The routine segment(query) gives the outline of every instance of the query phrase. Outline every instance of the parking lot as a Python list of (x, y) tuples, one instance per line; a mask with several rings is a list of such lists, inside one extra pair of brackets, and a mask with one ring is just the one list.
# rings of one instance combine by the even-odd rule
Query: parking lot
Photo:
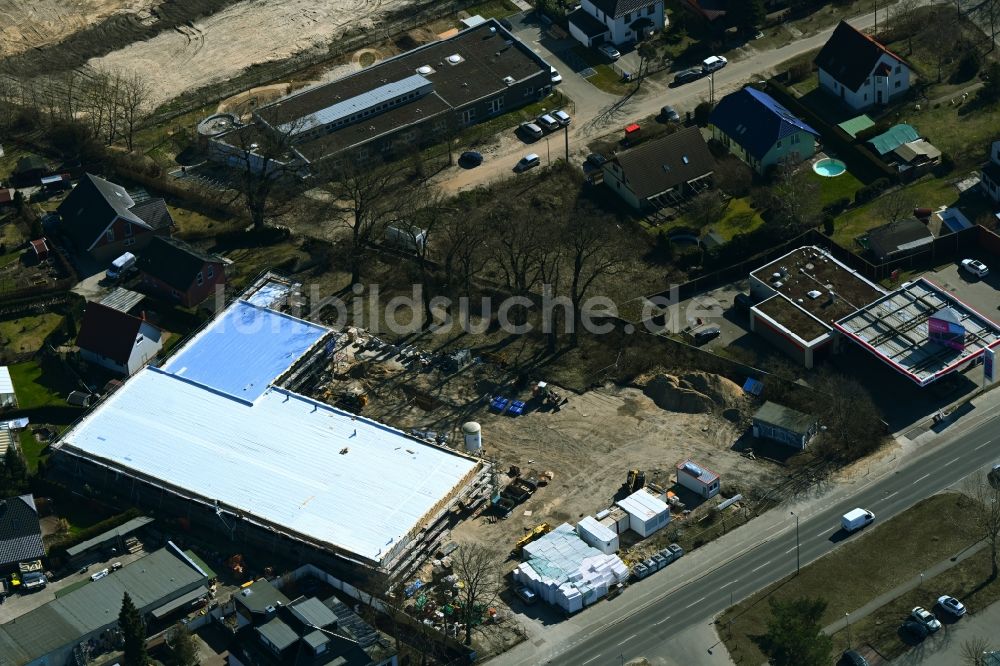
[(1000, 264), (995, 256), (976, 257), (991, 267), (991, 273), (984, 278), (974, 276), (962, 269), (958, 263), (950, 264), (925, 274), (927, 279), (950, 292), (967, 305), (995, 322), (1000, 322)]

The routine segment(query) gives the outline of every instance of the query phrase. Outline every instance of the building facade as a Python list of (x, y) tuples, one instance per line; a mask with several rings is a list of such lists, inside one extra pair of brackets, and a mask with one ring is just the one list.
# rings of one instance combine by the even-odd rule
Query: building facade
[(595, 46), (605, 43), (619, 45), (636, 42), (663, 30), (666, 24), (663, 0), (583, 0), (579, 8), (568, 16), (569, 31), (572, 36), (585, 46)]
[(885, 104), (910, 90), (911, 68), (898, 56), (870, 37), (842, 20), (816, 58), (819, 87), (852, 109), (858, 111)]

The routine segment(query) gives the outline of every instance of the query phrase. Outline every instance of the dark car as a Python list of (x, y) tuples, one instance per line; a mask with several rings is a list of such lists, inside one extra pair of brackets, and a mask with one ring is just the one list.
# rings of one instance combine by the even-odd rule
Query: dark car
[(717, 326), (709, 326), (698, 330), (693, 333), (693, 338), (696, 345), (702, 345), (718, 337), (721, 333), (721, 329)]
[(691, 82), (700, 78), (705, 74), (701, 68), (696, 67), (683, 70), (676, 74), (673, 81), (675, 85), (679, 85)]
[(929, 635), (929, 631), (927, 627), (917, 621), (911, 620), (906, 620), (900, 627), (900, 632), (914, 640), (921, 641)]
[(461, 154), (458, 161), (460, 165), (468, 168), (472, 168), (481, 165), (483, 161), (483, 157), (481, 153), (474, 151), (466, 151)]
[(502, 27), (508, 31), (512, 31), (513, 27), (510, 21), (505, 18), (499, 18), (498, 21)]
[(869, 662), (860, 654), (856, 651), (852, 649), (847, 649), (842, 655), (840, 663), (849, 666), (869, 666)]
[(680, 122), (680, 115), (672, 106), (666, 105), (661, 108), (660, 116), (665, 120), (672, 122)]
[(753, 304), (751, 298), (748, 294), (740, 292), (734, 298), (734, 308), (738, 311), (744, 313), (748, 313)]
[(599, 154), (594, 153), (588, 155), (585, 162), (595, 168), (601, 168), (606, 161), (606, 158)]

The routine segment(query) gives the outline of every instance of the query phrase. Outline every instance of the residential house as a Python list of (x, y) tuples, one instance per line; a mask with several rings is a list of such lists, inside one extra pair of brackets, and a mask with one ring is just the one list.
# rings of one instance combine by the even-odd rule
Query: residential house
[(39, 156), (33, 154), (29, 154), (22, 157), (18, 160), (12, 172), (12, 180), (15, 184), (26, 185), (38, 185), (41, 178), (50, 170), (44, 159)]
[(88, 302), (85, 309), (76, 343), (80, 350), (81, 358), (86, 361), (101, 366), (119, 374), (130, 376), (156, 357), (162, 347), (162, 331), (145, 320), (96, 302)]
[(596, 46), (608, 42), (618, 45), (640, 41), (656, 32), (664, 29), (666, 23), (663, 0), (582, 0), (581, 5), (568, 15), (569, 31), (572, 36), (585, 46)]
[(1000, 140), (992, 142), (989, 161), (985, 164), (981, 170), (981, 180), (980, 185), (985, 194), (991, 198), (995, 203), (1000, 204)]
[(907, 92), (910, 86), (911, 71), (907, 63), (876, 40), (853, 27), (845, 21), (841, 21), (815, 59), (818, 72), (820, 88), (838, 98), (855, 111), (886, 104), (892, 99)]
[(604, 184), (635, 209), (660, 208), (677, 203), (690, 196), (710, 187), (715, 166), (714, 160), (698, 127), (688, 127), (669, 135), (645, 142), (634, 148), (617, 154), (602, 166)]
[(809, 158), (815, 153), (818, 132), (797, 117), (766, 93), (751, 87), (747, 87), (723, 97), (708, 118), (714, 137), (757, 172), (763, 175), (769, 167), (785, 162), (796, 163)]
[(88, 173), (83, 176), (78, 184), (60, 205), (57, 211), (61, 218), (60, 230), (78, 252), (89, 254), (98, 261), (109, 262), (127, 251), (136, 252), (145, 248), (154, 236), (168, 236), (174, 224), (164, 200), (160, 198), (153, 198), (137, 203), (123, 187)]
[(185, 307), (192, 307), (202, 302), (214, 292), (217, 285), (225, 285), (225, 264), (222, 258), (202, 251), (180, 240), (157, 236), (149, 244), (137, 262), (143, 288), (152, 293), (178, 302)]
[(45, 557), (45, 550), (43, 544), (37, 509), (32, 494), (0, 499), (0, 574), (16, 570), (19, 563), (37, 560)]
[(815, 434), (817, 430), (817, 423), (814, 417), (784, 406), (768, 401), (752, 416), (752, 432), (754, 437), (774, 440), (799, 449), (805, 449), (809, 441)]
[(927, 225), (914, 218), (909, 218), (888, 223), (870, 230), (867, 234), (867, 243), (869, 251), (878, 262), (887, 262), (927, 248), (934, 243), (934, 237)]
[[(684, 6), (692, 12), (710, 22), (726, 17), (731, 1), (742, 2), (746, 0), (684, 0)], [(764, 0), (763, 4), (766, 11), (771, 12), (781, 6), (788, 5), (784, 0)]]

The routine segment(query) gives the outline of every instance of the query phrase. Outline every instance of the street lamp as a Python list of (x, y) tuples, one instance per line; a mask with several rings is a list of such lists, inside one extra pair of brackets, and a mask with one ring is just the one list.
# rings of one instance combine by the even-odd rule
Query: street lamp
[(849, 612), (845, 612), (845, 616), (847, 636), (847, 646), (849, 650), (852, 644), (851, 642), (850, 633)]
[(547, 164), (551, 166), (550, 146), (549, 141), (549, 137), (546, 137), (547, 157)]
[(793, 510), (789, 513), (795, 517), (796, 523), (796, 573), (798, 574), (800, 571), (800, 550), (799, 527), (799, 517)]

